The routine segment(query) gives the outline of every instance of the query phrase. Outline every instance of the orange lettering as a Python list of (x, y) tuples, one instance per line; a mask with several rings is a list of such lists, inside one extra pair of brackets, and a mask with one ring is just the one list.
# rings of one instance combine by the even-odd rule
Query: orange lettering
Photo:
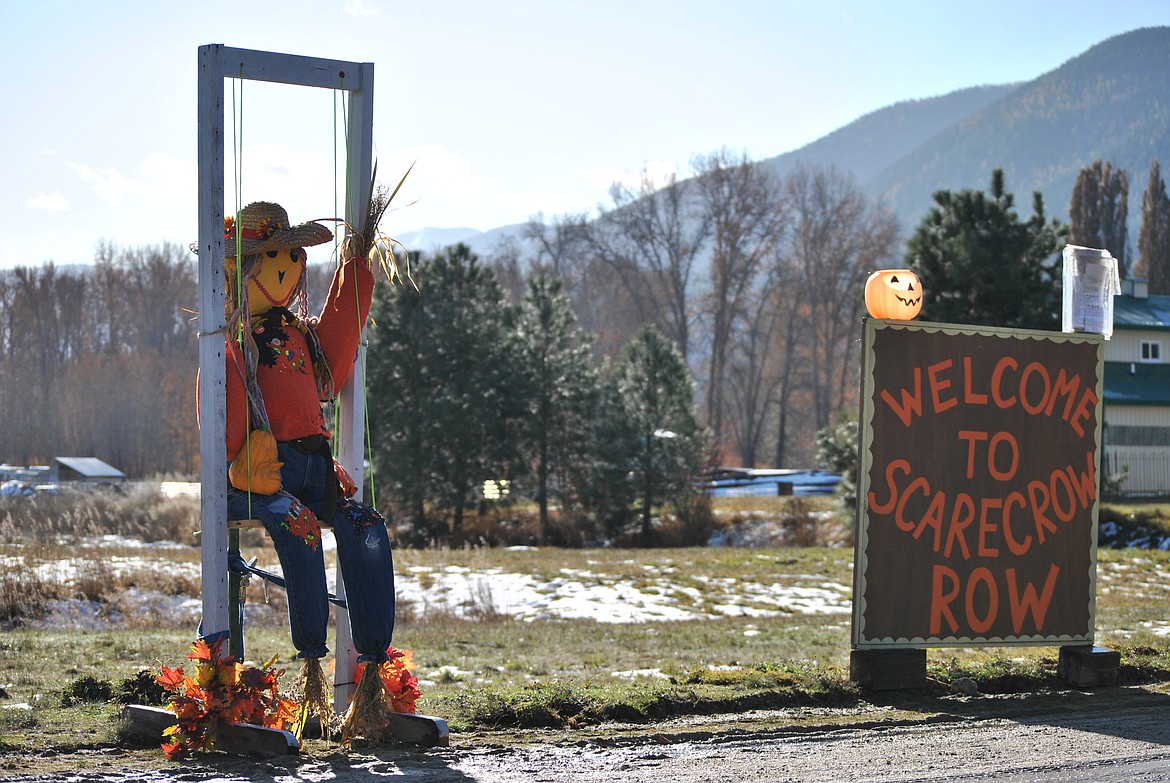
[(1049, 398), (1046, 410), (1046, 415), (1051, 416), (1054, 410), (1056, 402), (1060, 397), (1067, 397), (1061, 417), (1066, 421), (1069, 420), (1081, 381), (1080, 376), (1067, 377), (1066, 371), (1062, 368), (1058, 372), (1053, 391)]
[(1003, 357), (997, 363), (992, 375), (991, 384), (991, 392), (996, 405), (1002, 409), (1010, 408), (1015, 402), (1015, 397), (1004, 397), (1002, 393), (1003, 379), (1003, 375), (1006, 368), (1018, 369), (1018, 362), (1014, 359), (1010, 357)]
[(1004, 535), (1009, 549), (1013, 555), (1021, 556), (1027, 553), (1033, 540), (1031, 534), (1026, 534), (1022, 543), (1017, 541), (1012, 533), (1011, 526), (1011, 510), (1013, 506), (1026, 507), (1026, 501), (1023, 495), (1017, 491), (1013, 491), (1004, 501), (1002, 524)]
[(1086, 453), (1087, 472), (1077, 475), (1070, 464), (1066, 469), (1072, 486), (1077, 495), (1077, 499), (1082, 508), (1089, 508), (1091, 500), (1095, 499), (1096, 495), (1097, 483), (1095, 479), (1094, 453), (1091, 451)]
[[(1015, 474), (1018, 469), (1019, 461), (1019, 449), (1017, 441), (1011, 433), (1005, 431), (1001, 431), (991, 438), (989, 445), (988, 469), (993, 478), (1002, 481), (1010, 480)], [(1005, 471), (998, 470), (995, 463), (996, 445), (1005, 441), (1010, 447), (1011, 451), (1010, 467)]]
[(905, 460), (894, 460), (887, 465), (886, 472), (886, 482), (890, 493), (888, 502), (879, 504), (873, 491), (868, 492), (868, 504), (872, 512), (879, 514), (887, 514), (893, 511), (896, 505), (898, 497), (897, 489), (894, 479), (894, 474), (898, 471), (909, 474), (911, 465)]
[[(1021, 404), (1029, 414), (1036, 415), (1044, 410), (1051, 387), (1051, 379), (1044, 365), (1038, 362), (1031, 362), (1025, 368), (1021, 376), (1020, 389)], [(1027, 397), (1027, 388), (1030, 375), (1038, 375), (1043, 385), (1043, 392), (1037, 404), (1030, 404)]]
[[(1075, 498), (1070, 480), (1064, 471), (1056, 470), (1050, 476), (1050, 494), (1052, 507), (1059, 520), (1066, 523), (1072, 520), (1075, 515), (1076, 509)], [(1067, 509), (1062, 508), (1059, 502), (1062, 496), (1068, 500)]]
[(1008, 568), (1006, 572), (1014, 633), (1020, 636), (1027, 613), (1031, 613), (1036, 633), (1042, 633), (1046, 615), (1056, 584), (1060, 569), (1057, 565), (1051, 564), (1041, 595), (1037, 596), (1034, 585), (1026, 583), (1022, 597), (1017, 586), (1016, 569)]
[[(958, 595), (960, 589), (958, 576), (954, 570), (942, 565), (935, 565), (933, 571), (930, 625), (930, 633), (935, 636), (941, 635), (942, 620), (945, 618), (953, 635), (958, 629), (958, 623), (949, 605)], [(944, 590), (944, 581), (949, 581), (950, 586)]]
[(927, 368), (935, 413), (940, 413), (957, 405), (959, 401), (952, 396), (944, 401), (941, 396), (942, 392), (951, 387), (951, 381), (939, 378), (940, 374), (953, 366), (952, 360), (946, 359)]
[(905, 506), (912, 492), (916, 489), (920, 488), (924, 495), (929, 495), (930, 491), (929, 484), (925, 478), (919, 477), (912, 482), (898, 501), (895, 512), (895, 522), (898, 528), (905, 532), (909, 532), (915, 529), (915, 522), (912, 520), (906, 520), (904, 514)]
[[(979, 635), (985, 633), (992, 627), (997, 614), (999, 598), (998, 589), (991, 571), (985, 567), (979, 567), (972, 571), (967, 584), (965, 605), (967, 622), (972, 631)], [(986, 585), (988, 593), (988, 609), (982, 618), (977, 617), (974, 605), (974, 595), (976, 586), (980, 582)]]
[(946, 497), (945, 493), (939, 492), (934, 495), (930, 504), (919, 523), (914, 533), (914, 539), (919, 539), (926, 527), (931, 527), (934, 531), (933, 551), (938, 552), (940, 548)]
[(995, 533), (998, 528), (993, 519), (989, 519), (988, 510), (1001, 508), (1003, 501), (999, 499), (983, 498), (980, 504), (980, 514), (978, 544), (978, 553), (980, 557), (996, 557), (1000, 554), (998, 548), (988, 547), (986, 541), (987, 535)]
[(912, 420), (912, 414), (922, 417), (922, 388), (921, 369), (916, 367), (914, 371), (914, 392), (912, 396), (905, 388), (901, 390), (902, 401), (900, 406), (888, 390), (883, 389), (880, 396), (894, 412), (905, 426), (909, 427)]
[(1044, 514), (1050, 503), (1048, 488), (1044, 483), (1038, 480), (1030, 481), (1027, 487), (1032, 510), (1034, 524), (1040, 545), (1045, 542), (1045, 530), (1055, 534), (1057, 529), (1055, 524)]
[(961, 430), (958, 433), (958, 439), (968, 441), (968, 452), (966, 477), (970, 480), (974, 475), (975, 450), (976, 442), (987, 440), (989, 435), (985, 432)]
[(972, 390), (972, 360), (970, 356), (963, 357), (965, 379), (964, 382), (964, 400), (969, 404), (974, 404), (983, 405), (987, 403), (989, 396), (985, 393), (977, 393)]
[(1082, 422), (1088, 420), (1093, 414), (1093, 406), (1099, 401), (1093, 389), (1086, 388), (1076, 409), (1069, 423), (1078, 436), (1083, 437), (1085, 433)]
[(970, 557), (970, 551), (963, 533), (972, 523), (975, 517), (975, 505), (970, 495), (960, 492), (955, 498), (944, 556), (950, 559), (953, 543), (957, 540), (962, 550), (962, 558), (967, 561)]

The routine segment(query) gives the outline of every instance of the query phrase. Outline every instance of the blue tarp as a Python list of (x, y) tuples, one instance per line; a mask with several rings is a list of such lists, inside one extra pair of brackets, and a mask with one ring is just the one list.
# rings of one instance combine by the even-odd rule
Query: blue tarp
[(716, 497), (797, 495), (798, 496), (833, 495), (842, 478), (840, 474), (818, 470), (769, 470), (725, 469), (716, 472), (699, 483), (700, 487)]

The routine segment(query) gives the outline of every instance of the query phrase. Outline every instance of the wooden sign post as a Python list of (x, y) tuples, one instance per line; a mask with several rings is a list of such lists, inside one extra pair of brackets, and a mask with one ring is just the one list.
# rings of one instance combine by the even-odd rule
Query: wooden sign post
[(912, 687), (925, 678), (925, 648), (1030, 645), (1092, 646), (1094, 629), (1098, 491), (1100, 461), (1103, 340), (1101, 336), (868, 319), (864, 325), (862, 405), (859, 433), (859, 487), (852, 638), (854, 678), (870, 687)]

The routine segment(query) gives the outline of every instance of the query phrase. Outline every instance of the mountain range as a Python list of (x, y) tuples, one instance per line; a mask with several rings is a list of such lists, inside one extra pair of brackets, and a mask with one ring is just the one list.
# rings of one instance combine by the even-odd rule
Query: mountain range
[[(1100, 159), (1129, 172), (1130, 242), (1136, 245), (1142, 195), (1146, 189), (1151, 161), (1156, 159), (1170, 166), (1170, 27), (1150, 27), (1111, 37), (1036, 79), (1016, 84), (975, 86), (933, 98), (902, 102), (870, 113), (797, 150), (759, 161), (781, 175), (799, 166), (834, 167), (853, 176), (855, 182), (871, 199), (880, 200), (898, 216), (904, 237), (909, 235), (933, 205), (932, 194), (939, 190), (988, 189), (993, 169), (1004, 169), (1006, 190), (1016, 195), (1016, 207), (1024, 219), (1031, 214), (1032, 192), (1042, 192), (1047, 215), (1065, 219), (1074, 183), (1081, 169)], [(425, 229), (399, 237), (408, 247), (428, 250), (462, 241), (487, 256), (503, 238), (519, 239), (524, 224), (519, 224), (481, 232), (470, 229)]]

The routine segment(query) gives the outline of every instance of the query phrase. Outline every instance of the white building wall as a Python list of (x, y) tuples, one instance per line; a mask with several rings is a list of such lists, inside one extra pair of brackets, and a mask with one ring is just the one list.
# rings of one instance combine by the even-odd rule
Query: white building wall
[(1105, 360), (1109, 362), (1131, 362), (1138, 363), (1143, 362), (1141, 349), (1142, 341), (1157, 343), (1160, 347), (1160, 362), (1165, 363), (1170, 360), (1170, 332), (1150, 330), (1116, 330), (1110, 340), (1105, 342)]
[(1103, 479), (1123, 473), (1127, 475), (1120, 485), (1121, 493), (1129, 495), (1170, 495), (1170, 447), (1163, 445), (1110, 445), (1110, 427), (1140, 427), (1148, 430), (1152, 440), (1158, 443), (1170, 441), (1170, 432), (1158, 434), (1157, 430), (1170, 430), (1170, 408), (1159, 406), (1138, 406), (1106, 405), (1104, 410), (1105, 428), (1104, 438), (1105, 444), (1102, 461)]

